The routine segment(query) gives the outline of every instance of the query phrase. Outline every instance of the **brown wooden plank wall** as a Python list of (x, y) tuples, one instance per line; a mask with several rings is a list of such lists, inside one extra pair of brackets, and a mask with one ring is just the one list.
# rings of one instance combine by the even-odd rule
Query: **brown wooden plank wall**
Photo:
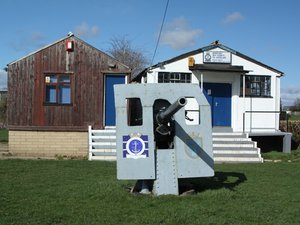
[[(88, 125), (92, 125), (97, 128), (103, 128), (104, 75), (113, 73), (130, 75), (130, 70), (106, 54), (102, 52), (73, 36), (68, 38), (74, 40), (74, 52), (66, 52), (65, 39), (11, 64), (9, 64), (8, 69), (8, 124), (11, 129), (41, 130), (64, 130), (64, 126), (68, 130), (73, 128), (86, 130)], [(44, 100), (45, 85), (44, 80), (45, 73), (68, 73), (71, 77), (71, 85), (72, 105), (61, 106), (45, 105)], [(117, 64), (116, 68), (110, 68), (108, 64)]]

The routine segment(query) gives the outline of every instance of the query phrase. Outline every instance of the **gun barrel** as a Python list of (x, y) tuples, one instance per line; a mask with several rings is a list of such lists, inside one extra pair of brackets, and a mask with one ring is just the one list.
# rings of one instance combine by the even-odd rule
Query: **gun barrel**
[(164, 124), (169, 122), (171, 119), (171, 117), (183, 107), (187, 104), (187, 101), (185, 97), (182, 97), (178, 99), (165, 110), (158, 113), (156, 118), (158, 123), (160, 124)]

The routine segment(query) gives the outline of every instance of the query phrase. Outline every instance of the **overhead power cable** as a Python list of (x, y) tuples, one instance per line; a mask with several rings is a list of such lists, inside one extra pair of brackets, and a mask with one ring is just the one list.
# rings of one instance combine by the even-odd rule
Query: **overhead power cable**
[(169, 3), (169, 0), (167, 0), (167, 2), (164, 13), (163, 19), (161, 25), (160, 30), (157, 41), (154, 53), (151, 61), (151, 65), (153, 65), (154, 58), (155, 58), (158, 46), (160, 41), (161, 35), (163, 28), (167, 12)]

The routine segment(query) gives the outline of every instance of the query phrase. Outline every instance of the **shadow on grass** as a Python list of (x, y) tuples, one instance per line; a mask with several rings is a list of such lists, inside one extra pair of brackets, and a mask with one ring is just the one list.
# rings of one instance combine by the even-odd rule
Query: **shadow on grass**
[(245, 174), (236, 172), (215, 172), (215, 176), (213, 177), (200, 178), (190, 179), (180, 179), (179, 182), (179, 192), (182, 193), (187, 192), (191, 190), (193, 190), (196, 192), (202, 192), (208, 190), (213, 190), (225, 188), (231, 191), (235, 191), (235, 187), (236, 187), (247, 180)]

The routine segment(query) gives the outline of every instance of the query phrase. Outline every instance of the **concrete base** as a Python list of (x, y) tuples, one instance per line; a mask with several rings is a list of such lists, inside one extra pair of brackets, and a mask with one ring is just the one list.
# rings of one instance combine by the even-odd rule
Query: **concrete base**
[(286, 153), (291, 153), (291, 143), (292, 133), (285, 133), (284, 137), (283, 138), (283, 152)]
[(249, 133), (249, 137), (253, 137), (257, 136), (261, 137), (270, 136), (282, 136), (283, 139), (282, 152), (287, 153), (291, 153), (291, 143), (292, 133), (283, 132), (279, 131), (275, 131), (277, 132), (261, 132)]

